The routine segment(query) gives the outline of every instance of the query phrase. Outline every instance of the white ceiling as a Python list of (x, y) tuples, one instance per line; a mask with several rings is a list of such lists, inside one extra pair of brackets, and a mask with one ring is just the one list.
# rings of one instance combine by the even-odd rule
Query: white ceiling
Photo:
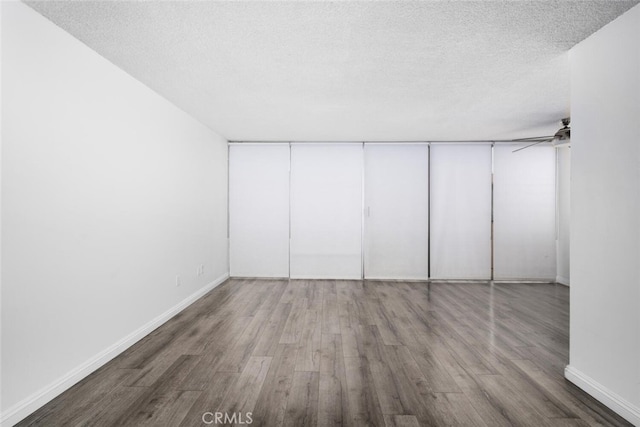
[(66, 1), (26, 2), (34, 9), (229, 140), (457, 140), (517, 138), (553, 134), (560, 126), (559, 119), (569, 115), (569, 88), (568, 49), (634, 5), (639, 1), (542, 1), (302, 2), (152, 2)]

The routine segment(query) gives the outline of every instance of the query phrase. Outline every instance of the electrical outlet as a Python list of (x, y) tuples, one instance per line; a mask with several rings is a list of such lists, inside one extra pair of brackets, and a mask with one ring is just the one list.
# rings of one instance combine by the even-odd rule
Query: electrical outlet
[(179, 287), (181, 286), (181, 280), (179, 275), (176, 275), (176, 286)]

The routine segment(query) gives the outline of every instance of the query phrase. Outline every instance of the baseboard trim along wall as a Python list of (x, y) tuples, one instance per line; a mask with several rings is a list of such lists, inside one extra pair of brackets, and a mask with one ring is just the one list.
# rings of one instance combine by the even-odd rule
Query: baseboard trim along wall
[(8, 409), (0, 417), (0, 425), (5, 427), (14, 425), (95, 371), (110, 361), (200, 298), (229, 278), (229, 274), (225, 273), (171, 308), (85, 362), (54, 382)]
[(568, 365), (565, 369), (565, 378), (589, 394), (596, 399), (631, 423), (636, 426), (640, 426), (640, 408), (634, 405), (629, 402), (572, 366)]
[(570, 281), (569, 279), (562, 276), (557, 276), (556, 278), (556, 282), (563, 285), (568, 286), (570, 286)]

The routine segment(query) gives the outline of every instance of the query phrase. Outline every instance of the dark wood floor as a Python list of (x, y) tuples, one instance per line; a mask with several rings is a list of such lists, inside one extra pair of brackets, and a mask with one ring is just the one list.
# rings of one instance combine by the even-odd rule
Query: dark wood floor
[(268, 426), (342, 425), (379, 426), (549, 426), (630, 425), (562, 378), (568, 358), (569, 289), (560, 285), (528, 284), (427, 283), (232, 279), (220, 286), (108, 364), (23, 421), (20, 425), (66, 426), (110, 425), (204, 426), (202, 418), (216, 426), (215, 411), (236, 416), (236, 421)]

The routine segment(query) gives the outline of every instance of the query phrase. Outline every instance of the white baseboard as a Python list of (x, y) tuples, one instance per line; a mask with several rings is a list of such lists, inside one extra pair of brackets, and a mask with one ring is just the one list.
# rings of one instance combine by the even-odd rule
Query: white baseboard
[(635, 426), (640, 426), (640, 407), (634, 405), (610, 390), (572, 366), (568, 365), (565, 369), (565, 378), (586, 392)]
[(101, 352), (97, 354), (62, 377), (35, 393), (9, 408), (0, 415), (0, 426), (7, 427), (14, 425), (34, 412), (120, 354), (147, 335), (193, 303), (208, 292), (222, 283), (230, 276), (225, 273), (165, 312), (158, 316)]
[(562, 276), (556, 276), (556, 282), (563, 285), (568, 286), (570, 286), (570, 281), (569, 279)]

